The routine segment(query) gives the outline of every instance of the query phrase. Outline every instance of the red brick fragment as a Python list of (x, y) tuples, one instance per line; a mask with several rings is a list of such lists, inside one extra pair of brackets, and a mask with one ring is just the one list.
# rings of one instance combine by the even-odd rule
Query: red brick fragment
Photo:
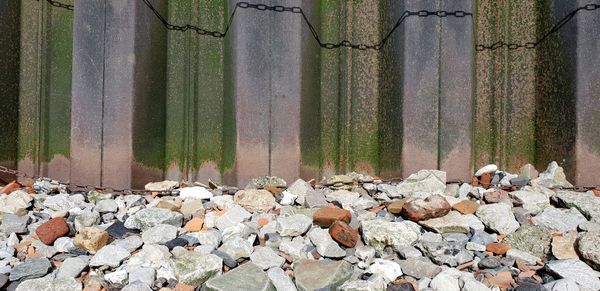
[(36, 230), (36, 234), (43, 243), (47, 245), (52, 245), (55, 240), (60, 237), (64, 236), (69, 233), (69, 228), (66, 222), (63, 218), (54, 218), (40, 225)]
[(352, 248), (354, 247), (360, 238), (358, 231), (349, 226), (347, 223), (339, 220), (333, 223), (329, 229), (329, 233), (334, 240), (345, 247)]
[(313, 215), (313, 223), (322, 227), (328, 227), (332, 225), (335, 221), (339, 220), (348, 223), (350, 222), (352, 215), (350, 211), (343, 209), (335, 207), (325, 207), (317, 210)]

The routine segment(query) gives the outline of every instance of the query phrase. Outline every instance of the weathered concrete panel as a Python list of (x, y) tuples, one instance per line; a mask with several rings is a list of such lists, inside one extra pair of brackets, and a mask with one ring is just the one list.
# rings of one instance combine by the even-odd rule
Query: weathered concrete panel
[[(2, 102), (0, 102), (0, 128), (2, 128), (2, 136), (0, 139), (0, 165), (15, 168), (17, 160), (17, 154), (19, 91), (19, 59), (20, 35), (21, 31), (20, 26), (20, 1), (1, 1), (0, 4), (0, 37), (0, 67), (0, 96), (2, 96)], [(8, 180), (13, 178), (0, 173), (0, 179)]]

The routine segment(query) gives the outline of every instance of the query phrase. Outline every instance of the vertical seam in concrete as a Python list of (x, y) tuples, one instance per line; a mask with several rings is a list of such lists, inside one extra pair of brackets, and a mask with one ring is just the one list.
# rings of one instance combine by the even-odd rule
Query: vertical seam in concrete
[(32, 167), (36, 174), (41, 174), (41, 165), (39, 162), (41, 159), (42, 127), (42, 99), (44, 78), (43, 77), (43, 65), (44, 55), (43, 51), (44, 45), (44, 33), (45, 25), (44, 16), (47, 3), (43, 2), (42, 1), (38, 16), (37, 53), (37, 68), (36, 72), (37, 84), (38, 84), (36, 100), (37, 112), (37, 116), (31, 118), (35, 118), (36, 130), (36, 137), (34, 141), (35, 154), (32, 155), (33, 163)]
[[(442, 25), (442, 17), (437, 19), (438, 24), (437, 26), (439, 30), (438, 39), (438, 66), (437, 79), (438, 83), (437, 106), (437, 169), (441, 169), (441, 108), (441, 75), (442, 57), (441, 48), (443, 33), (442, 35), (443, 30)], [(442, 9), (440, 1), (437, 1), (438, 10)]]
[[(273, 143), (272, 134), (272, 98), (274, 98), (273, 93), (272, 81), (273, 77), (273, 69), (272, 65), (273, 59), (272, 50), (268, 49), (269, 79), (269, 85), (268, 108), (268, 174), (271, 175), (272, 157), (272, 141)], [(268, 26), (267, 40), (267, 44), (270, 45), (272, 44), (272, 32), (271, 25)], [(267, 16), (273, 20), (273, 15), (271, 12)], [(273, 24), (273, 21), (268, 22)]]
[(107, 11), (107, 4), (106, 0), (104, 1), (103, 18), (103, 52), (102, 67), (103, 65), (102, 74), (102, 86), (101, 115), (100, 148), (100, 184), (103, 185), (103, 180), (104, 146), (104, 119), (105, 111), (104, 113), (105, 105), (105, 89), (106, 81), (105, 77), (106, 73), (106, 39), (107, 19), (106, 15)]

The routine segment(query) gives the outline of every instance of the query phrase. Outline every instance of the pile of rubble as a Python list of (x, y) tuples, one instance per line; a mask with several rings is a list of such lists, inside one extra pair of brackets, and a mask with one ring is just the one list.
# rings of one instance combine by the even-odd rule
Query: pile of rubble
[(600, 290), (600, 223), (600, 199), (598, 191), (576, 192), (559, 189), (571, 186), (559, 166), (553, 161), (543, 173), (538, 174), (531, 165), (525, 165), (517, 175), (499, 171), (495, 165), (485, 166), (477, 172), (470, 183), (446, 185), (446, 173), (435, 170), (421, 170), (400, 183), (386, 183), (375, 177), (354, 173), (329, 177), (318, 183), (299, 179), (289, 185), (278, 177), (263, 177), (254, 180), (242, 190), (211, 183), (207, 186), (168, 181), (147, 184), (145, 189), (156, 192), (179, 189), (178, 195), (118, 195), (93, 191), (86, 193), (70, 193), (64, 186), (41, 180), (28, 186), (13, 182), (0, 190), (0, 288), (11, 290), (368, 290)]

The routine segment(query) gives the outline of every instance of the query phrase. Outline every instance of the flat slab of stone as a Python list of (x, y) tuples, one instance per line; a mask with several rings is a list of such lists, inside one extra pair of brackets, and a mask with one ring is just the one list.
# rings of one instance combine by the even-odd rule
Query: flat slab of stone
[(584, 290), (600, 290), (600, 279), (598, 279), (598, 275), (593, 269), (583, 262), (579, 260), (575, 259), (568, 259), (566, 260), (559, 260), (551, 261), (546, 264), (546, 268), (552, 272), (556, 274), (562, 278), (570, 279), (574, 281)]
[(204, 290), (209, 291), (247, 290), (268, 291), (274, 291), (276, 290), (266, 273), (258, 266), (251, 262), (247, 262), (228, 272), (222, 275), (213, 277), (206, 282), (204, 286)]
[(326, 290), (334, 290), (348, 280), (352, 274), (352, 267), (347, 261), (323, 261), (307, 260), (305, 259), (294, 262), (293, 268), (295, 273), (295, 280), (298, 290), (304, 291), (321, 289)]

